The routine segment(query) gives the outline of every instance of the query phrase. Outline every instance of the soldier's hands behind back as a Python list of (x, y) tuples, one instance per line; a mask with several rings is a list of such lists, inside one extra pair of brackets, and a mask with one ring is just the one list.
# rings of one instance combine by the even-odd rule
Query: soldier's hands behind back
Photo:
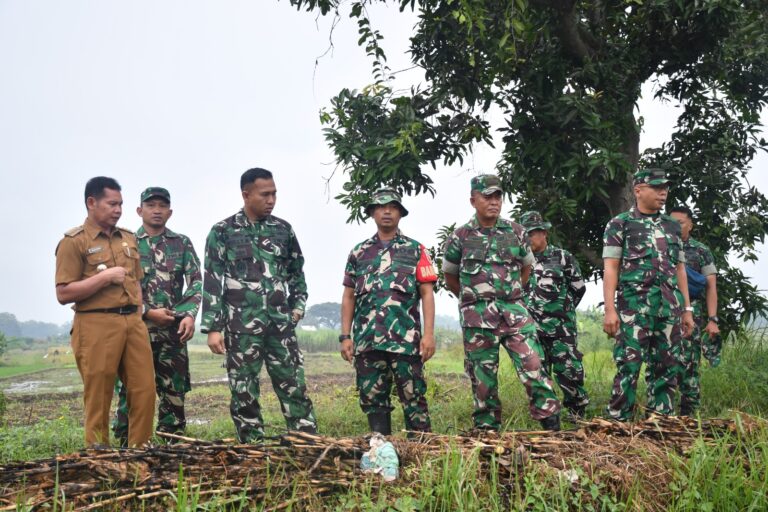
[(223, 335), (219, 332), (208, 332), (207, 343), (212, 353), (217, 354), (225, 354), (226, 352)]
[(426, 362), (435, 354), (436, 346), (435, 340), (433, 335), (424, 335), (420, 341), (420, 346), (421, 358), (422, 362)]
[(340, 352), (343, 359), (348, 362), (352, 364), (354, 356), (353, 341), (352, 339), (347, 339), (341, 342), (341, 347)]
[(195, 330), (194, 318), (189, 316), (185, 316), (180, 322), (178, 332), (181, 342), (186, 342), (191, 339), (194, 334)]
[(619, 319), (618, 315), (615, 310), (605, 312), (603, 329), (606, 334), (611, 337), (615, 337), (618, 332), (619, 328)]

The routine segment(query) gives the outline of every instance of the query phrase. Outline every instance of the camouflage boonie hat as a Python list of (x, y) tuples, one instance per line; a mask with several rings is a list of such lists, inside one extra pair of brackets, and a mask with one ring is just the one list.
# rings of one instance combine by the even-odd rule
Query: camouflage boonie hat
[(141, 193), (140, 200), (142, 203), (154, 197), (158, 197), (166, 200), (170, 205), (170, 194), (168, 190), (164, 188), (160, 187), (149, 187)]
[(650, 185), (662, 185), (667, 184), (669, 180), (667, 178), (665, 169), (655, 168), (648, 168), (646, 169), (638, 170), (633, 176), (633, 185), (647, 184)]
[(477, 191), (484, 195), (492, 194), (498, 191), (502, 192), (501, 181), (496, 175), (485, 174), (476, 176), (471, 179), (471, 192)]
[(522, 214), (521, 219), (521, 223), (528, 232), (535, 230), (549, 230), (551, 227), (551, 223), (544, 221), (541, 215), (538, 211), (529, 211)]
[(404, 217), (408, 215), (408, 211), (402, 204), (402, 199), (400, 194), (392, 188), (382, 188), (374, 192), (371, 200), (365, 210), (366, 215), (371, 216), (372, 208), (378, 205), (385, 205), (394, 202), (398, 205), (401, 211), (401, 217)]

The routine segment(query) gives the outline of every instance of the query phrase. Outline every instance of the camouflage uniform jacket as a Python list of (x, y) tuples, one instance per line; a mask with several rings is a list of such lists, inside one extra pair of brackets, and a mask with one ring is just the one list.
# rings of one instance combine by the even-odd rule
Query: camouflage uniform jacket
[(350, 253), (346, 264), (343, 286), (355, 289), (355, 300), (353, 322), (353, 337), (356, 354), (376, 350), (407, 355), (418, 354), (421, 335), (419, 284), (435, 281), (437, 277), (422, 245), (399, 232), (391, 242), (382, 242), (377, 234), (354, 247)]
[(538, 253), (534, 253), (535, 261), (530, 282), (530, 290), (526, 297), (526, 304), (532, 316), (537, 323), (541, 331), (553, 336), (575, 336), (577, 331), (576, 316), (576, 309), (586, 290), (585, 284), (577, 261), (570, 252), (561, 248), (548, 244), (544, 251)]
[[(683, 244), (686, 261), (686, 265), (705, 276), (713, 275), (717, 273), (713, 255), (709, 248), (701, 242), (689, 237)], [(691, 301), (694, 308), (694, 317), (699, 319), (706, 311), (706, 293), (703, 296)]]
[(294, 231), (288, 222), (271, 215), (252, 223), (242, 209), (238, 213), (214, 225), (209, 233), (206, 244), (205, 273), (203, 299), (202, 332), (223, 331), (234, 333), (259, 334), (269, 321), (279, 324), (290, 324), (292, 310), (304, 311), (307, 298), (307, 290), (303, 269), (304, 259)]
[[(149, 309), (160, 308), (169, 308), (177, 317), (188, 316), (196, 318), (202, 299), (202, 278), (199, 260), (189, 238), (167, 229), (160, 235), (152, 237), (141, 226), (136, 233), (141, 264), (144, 271), (144, 277), (141, 282), (144, 305)], [(151, 328), (153, 323), (147, 322)], [(185, 281), (187, 288), (184, 292)]]
[(665, 214), (651, 215), (644, 215), (635, 206), (627, 212), (622, 213), (610, 220), (605, 229), (604, 238), (603, 258), (620, 258), (618, 284), (617, 309), (624, 314), (636, 313), (658, 317), (668, 317), (681, 315), (683, 303), (683, 297), (678, 288), (676, 264), (685, 262), (680, 225), (675, 219)]
[(516, 325), (519, 308), (509, 306), (522, 304), (524, 294), (521, 279), (521, 269), (535, 261), (523, 226), (500, 217), (493, 228), (482, 228), (474, 216), (469, 222), (455, 230), (446, 241), (444, 248), (443, 272), (458, 275), (460, 287), (460, 314), (463, 327), (494, 329)]

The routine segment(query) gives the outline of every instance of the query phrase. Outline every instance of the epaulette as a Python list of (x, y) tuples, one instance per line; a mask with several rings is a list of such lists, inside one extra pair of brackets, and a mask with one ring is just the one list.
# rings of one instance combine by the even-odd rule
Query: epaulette
[(136, 236), (135, 235), (135, 231), (125, 228), (118, 226), (115, 228), (117, 229), (128, 234)]
[(65, 232), (65, 236), (73, 237), (75, 236), (84, 230), (84, 225), (80, 225), (80, 226), (75, 227)]

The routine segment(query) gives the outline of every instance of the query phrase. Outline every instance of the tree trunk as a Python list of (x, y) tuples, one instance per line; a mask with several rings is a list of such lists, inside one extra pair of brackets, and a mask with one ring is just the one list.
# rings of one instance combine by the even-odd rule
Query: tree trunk
[(610, 184), (608, 188), (609, 196), (607, 203), (610, 213), (612, 217), (630, 209), (635, 203), (632, 181), (632, 174), (637, 170), (639, 162), (639, 128), (633, 114), (634, 103), (627, 106), (624, 138), (623, 151), (630, 166), (631, 170), (630, 174), (622, 176), (617, 176), (617, 181)]

